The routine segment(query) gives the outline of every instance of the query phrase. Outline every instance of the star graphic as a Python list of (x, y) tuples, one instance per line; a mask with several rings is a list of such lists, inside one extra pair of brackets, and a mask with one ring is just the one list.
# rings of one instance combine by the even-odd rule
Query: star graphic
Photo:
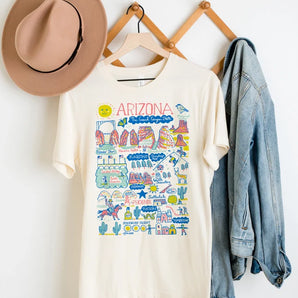
[(143, 192), (145, 191), (143, 189), (142, 191), (138, 193), (139, 197), (140, 198), (144, 197), (145, 199), (146, 197), (147, 192)]

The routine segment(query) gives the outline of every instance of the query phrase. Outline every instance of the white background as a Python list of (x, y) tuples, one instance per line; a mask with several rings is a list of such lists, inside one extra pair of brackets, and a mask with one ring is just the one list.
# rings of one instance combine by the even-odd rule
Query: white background
[[(16, 87), (6, 72), (1, 56), (0, 81), (0, 97), (1, 103), (0, 114), (0, 151), (0, 196), (1, 200), (0, 217), (0, 298), (77, 298), (77, 292), (81, 218), (83, 201), (79, 172), (72, 180), (68, 180), (54, 170), (51, 164), (51, 156), (55, 138), (58, 103), (58, 97), (43, 98), (30, 95)], [(292, 275), (285, 281), (281, 289), (277, 289), (266, 280), (263, 273), (252, 275), (248, 270), (242, 280), (235, 282), (236, 298), (297, 297), (298, 287), (297, 267), (298, 263), (298, 215), (298, 183), (297, 179), (298, 159), (298, 104), (297, 91), (298, 49), (298, 2), (293, 0), (284, 1), (254, 0), (246, 1), (228, 0), (224, 1), (214, 0), (211, 4), (216, 13), (222, 18), (237, 36), (247, 37), (253, 41), (275, 105), (280, 157), (286, 231), (286, 250), (293, 267)], [(227, 49), (229, 42), (206, 16), (202, 16), (189, 32), (184, 36), (177, 46), (188, 59), (207, 67), (211, 66), (221, 58)], [(144, 7), (147, 14), (168, 37), (172, 36), (194, 10), (200, 1), (190, 0), (146, 0), (138, 2)], [(103, 0), (107, 15), (109, 28), (113, 25), (132, 2), (124, 0)], [(130, 53), (124, 60), (128, 66), (142, 65), (150, 60), (151, 54), (140, 48), (133, 57)], [(111, 51), (117, 49), (128, 32), (136, 32), (137, 19), (133, 18), (110, 47)], [(1, 32), (8, 13), (14, 0), (0, 0), (0, 18)]]

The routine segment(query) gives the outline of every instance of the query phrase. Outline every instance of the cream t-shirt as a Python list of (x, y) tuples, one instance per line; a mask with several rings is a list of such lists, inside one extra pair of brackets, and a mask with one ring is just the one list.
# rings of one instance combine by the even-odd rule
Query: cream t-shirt
[[(81, 174), (84, 200), (80, 272), (79, 298), (206, 298), (210, 296), (211, 265), (211, 242), (212, 234), (211, 223), (210, 186), (214, 171), (219, 167), (219, 160), (229, 150), (223, 97), (219, 80), (213, 72), (181, 58), (171, 53), (169, 58), (148, 66), (128, 68), (106, 65), (101, 60), (90, 75), (79, 85), (60, 97), (56, 140), (53, 155), (53, 166), (69, 179), (78, 168)], [(117, 81), (122, 79), (149, 78), (153, 81)]]

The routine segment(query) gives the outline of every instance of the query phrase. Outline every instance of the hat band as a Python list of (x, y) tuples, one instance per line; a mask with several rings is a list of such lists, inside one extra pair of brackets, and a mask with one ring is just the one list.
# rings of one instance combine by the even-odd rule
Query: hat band
[(42, 71), (34, 68), (28, 64), (26, 65), (29, 67), (33, 70), (38, 72), (41, 73), (50, 73), (58, 71), (66, 65), (71, 63), (77, 54), (78, 51), (81, 43), (82, 43), (83, 39), (82, 32), (82, 22), (81, 17), (78, 10), (77, 9), (73, 4), (65, 0), (62, 1), (64, 1), (71, 5), (76, 11), (78, 15), (79, 19), (79, 26), (78, 37), (78, 41), (76, 46), (73, 52), (70, 57), (64, 64), (57, 68), (53, 70), (49, 71)]

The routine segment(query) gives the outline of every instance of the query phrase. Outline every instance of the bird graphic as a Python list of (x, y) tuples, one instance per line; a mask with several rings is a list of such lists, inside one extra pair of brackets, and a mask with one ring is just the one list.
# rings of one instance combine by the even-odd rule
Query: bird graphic
[(118, 126), (122, 126), (124, 128), (126, 124), (127, 126), (127, 117), (124, 118), (120, 120), (119, 119)]
[(179, 104), (177, 104), (176, 107), (178, 110), (180, 114), (184, 112), (188, 112), (189, 110), (184, 107), (183, 105)]

